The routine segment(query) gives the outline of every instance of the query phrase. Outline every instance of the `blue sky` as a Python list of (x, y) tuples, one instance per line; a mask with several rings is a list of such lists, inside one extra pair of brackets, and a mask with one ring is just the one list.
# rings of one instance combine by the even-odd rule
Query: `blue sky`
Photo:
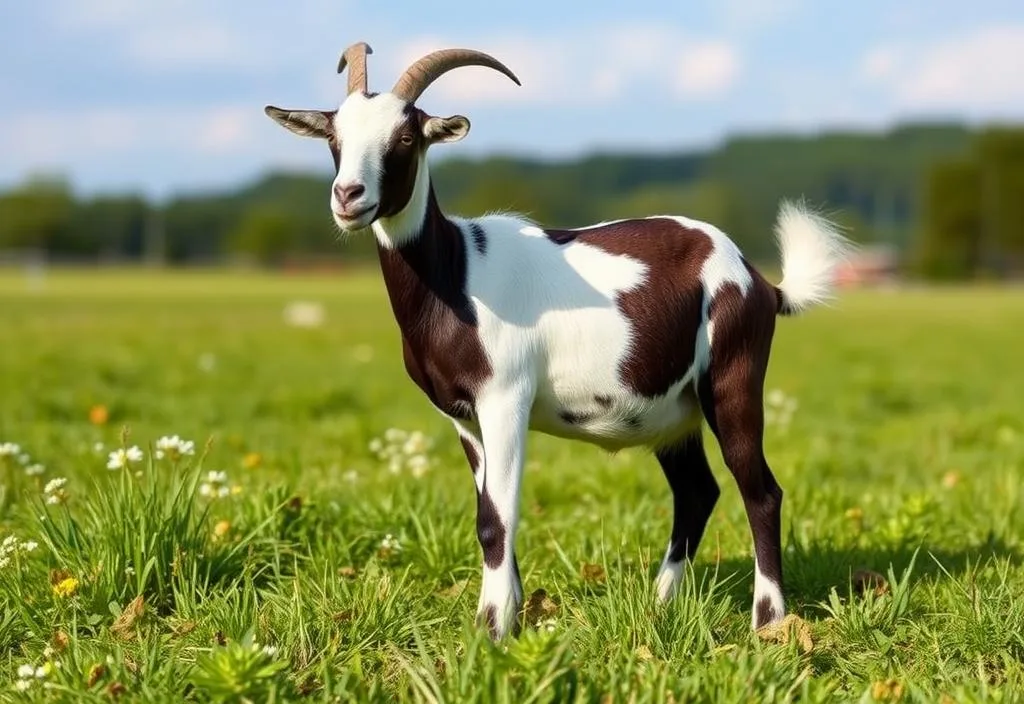
[(420, 100), (421, 107), (436, 114), (465, 114), (473, 125), (464, 142), (434, 148), (433, 158), (503, 151), (553, 158), (593, 150), (670, 150), (711, 146), (730, 133), (779, 130), (806, 132), (835, 127), (880, 128), (905, 119), (1024, 120), (1024, 3), (1019, 0), (932, 1), (718, 0), (714, 2), (602, 2), (522, 0), (504, 3), (324, 0), (243, 3), (233, 0), (38, 0), (3, 3), (0, 9), (0, 188), (35, 174), (62, 174), (81, 192), (133, 190), (160, 198), (177, 193), (238, 186), (274, 168), (330, 170), (329, 153), (323, 144), (291, 135), (262, 114), (263, 106), (332, 108), (343, 96), (345, 81), (334, 70), (341, 49), (357, 40), (373, 47), (368, 70), (372, 89), (387, 90), (405, 65), (430, 49), (462, 45), (493, 53), (520, 76), (522, 88), (486, 68), (464, 68), (442, 77)]

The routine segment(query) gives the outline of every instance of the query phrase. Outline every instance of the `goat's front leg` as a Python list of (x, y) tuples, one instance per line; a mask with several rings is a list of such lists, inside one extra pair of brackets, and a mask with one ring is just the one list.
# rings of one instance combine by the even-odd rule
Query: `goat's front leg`
[(462, 425), (456, 424), (466, 454), (474, 473), (477, 491), (477, 533), (483, 556), (483, 580), (477, 611), (478, 622), (485, 624), (496, 641), (518, 630), (518, 613), (523, 601), (523, 593), (515, 551), (515, 540), (518, 521), (519, 497), (524, 460), (529, 411), (529, 400), (527, 394), (509, 394), (499, 398), (489, 398), (477, 405), (479, 436)]

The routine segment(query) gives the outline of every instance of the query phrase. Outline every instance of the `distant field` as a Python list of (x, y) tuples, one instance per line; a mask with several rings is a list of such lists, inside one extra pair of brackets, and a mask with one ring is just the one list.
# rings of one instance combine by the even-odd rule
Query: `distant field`
[[(518, 552), (527, 594), (543, 589), (521, 637), (495, 649), (472, 625), (479, 581), (473, 482), (454, 433), (404, 376), (398, 332), (375, 273), (285, 277), (258, 273), (101, 271), (50, 273), (40, 280), (0, 270), (0, 455), (0, 542), (0, 598), (0, 700), (135, 701), (639, 701), (1018, 701), (1024, 691), (1024, 292), (983, 288), (849, 293), (834, 307), (780, 323), (767, 385), (792, 415), (775, 412), (766, 438), (768, 458), (784, 489), (784, 567), (789, 610), (802, 618), (803, 638), (775, 644), (750, 633), (751, 541), (738, 493), (710, 439), (711, 463), (724, 490), (683, 595), (667, 608), (654, 608), (650, 587), (670, 530), (671, 497), (657, 464), (639, 452), (606, 455), (587, 446), (531, 435)], [(430, 447), (412, 447), (396, 472), (370, 448), (391, 429), (422, 432)], [(158, 437), (176, 434), (195, 443), (195, 454), (177, 463), (151, 455)], [(106, 469), (125, 425), (145, 457), (125, 470)], [(284, 309), (298, 300), (318, 303), (325, 317), (317, 328), (288, 325)], [(851, 594), (851, 573), (862, 568), (887, 576), (880, 596)]]

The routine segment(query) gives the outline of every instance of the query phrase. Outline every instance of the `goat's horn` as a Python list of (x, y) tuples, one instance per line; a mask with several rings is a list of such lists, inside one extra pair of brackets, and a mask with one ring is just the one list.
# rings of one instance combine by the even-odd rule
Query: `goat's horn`
[(490, 55), (478, 51), (466, 49), (447, 49), (433, 52), (421, 58), (405, 70), (392, 89), (392, 93), (410, 103), (414, 103), (431, 83), (446, 72), (459, 67), (475, 65), (489, 67), (507, 76), (519, 86), (521, 81), (506, 66)]
[(365, 42), (358, 42), (347, 47), (340, 58), (337, 70), (339, 74), (343, 72), (347, 65), (349, 70), (348, 79), (348, 94), (358, 91), (365, 92), (367, 87), (366, 56), (373, 53), (371, 47)]

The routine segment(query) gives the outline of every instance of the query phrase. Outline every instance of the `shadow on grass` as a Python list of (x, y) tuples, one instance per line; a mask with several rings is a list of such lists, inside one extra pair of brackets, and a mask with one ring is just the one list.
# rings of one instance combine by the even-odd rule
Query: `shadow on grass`
[[(994, 559), (1017, 567), (1024, 559), (1022, 552), (999, 538), (991, 537), (986, 541), (950, 551), (926, 542), (907, 542), (895, 545), (857, 546), (833, 546), (826, 543), (815, 543), (805, 546), (790, 541), (783, 558), (784, 592), (788, 611), (809, 619), (822, 616), (819, 604), (828, 600), (830, 592), (834, 587), (840, 596), (846, 596), (851, 591), (853, 575), (859, 570), (869, 570), (886, 576), (890, 567), (898, 578), (917, 556), (910, 579), (911, 584), (948, 579), (947, 574), (957, 577)], [(720, 580), (726, 580), (723, 590), (746, 608), (750, 607), (753, 594), (753, 558), (729, 558), (710, 564), (698, 555), (694, 571), (698, 576), (717, 572)], [(658, 569), (654, 564), (649, 571), (652, 580)]]
[[(917, 554), (910, 580), (911, 585), (934, 580), (948, 580), (947, 573), (955, 578), (992, 560), (1007, 562), (1012, 566), (1019, 566), (1024, 560), (1024, 553), (998, 537), (951, 551), (925, 542), (906, 542), (894, 545), (856, 546), (838, 546), (819, 541), (805, 546), (790, 540), (783, 558), (784, 592), (788, 611), (807, 619), (822, 617), (820, 605), (828, 601), (830, 592), (834, 588), (842, 598), (851, 592), (855, 572), (867, 569), (886, 578), (890, 569), (898, 577), (909, 567)], [(753, 589), (753, 559), (745, 557), (728, 558), (715, 562), (704, 557), (706, 547), (698, 553), (692, 576), (705, 585), (717, 572), (717, 588), (722, 595), (729, 595), (744, 612), (752, 607)], [(588, 583), (581, 579), (564, 587), (564, 593), (586, 598), (602, 598), (607, 596), (608, 585)], [(656, 577), (660, 562), (653, 561), (645, 566), (645, 577), (653, 583)], [(611, 570), (624, 569), (621, 565), (609, 564)]]

